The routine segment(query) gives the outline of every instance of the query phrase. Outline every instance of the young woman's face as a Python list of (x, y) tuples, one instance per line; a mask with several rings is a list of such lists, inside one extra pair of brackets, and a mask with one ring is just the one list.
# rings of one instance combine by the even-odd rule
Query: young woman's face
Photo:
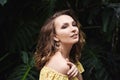
[(56, 33), (54, 39), (55, 41), (59, 41), (63, 44), (73, 44), (77, 42), (78, 42), (79, 38), (79, 32), (77, 24), (71, 16), (67, 15), (62, 15), (58, 17), (57, 17), (54, 22), (55, 26), (55, 31)]

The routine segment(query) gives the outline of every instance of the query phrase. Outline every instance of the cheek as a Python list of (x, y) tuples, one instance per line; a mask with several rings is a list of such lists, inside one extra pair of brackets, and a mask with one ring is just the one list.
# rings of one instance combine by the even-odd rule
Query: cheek
[(80, 28), (76, 27), (76, 30), (79, 34), (79, 29)]
[(58, 32), (57, 30), (57, 34), (59, 38), (67, 38), (69, 36), (69, 32), (65, 31), (63, 31), (59, 30)]

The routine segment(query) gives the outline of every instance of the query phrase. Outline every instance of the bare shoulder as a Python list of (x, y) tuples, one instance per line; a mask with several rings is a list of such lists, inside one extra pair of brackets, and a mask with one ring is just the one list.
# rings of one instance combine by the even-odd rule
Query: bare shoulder
[(68, 66), (66, 60), (59, 55), (55, 55), (53, 56), (52, 56), (50, 60), (47, 62), (46, 66), (51, 68), (58, 72), (66, 75), (68, 70), (69, 70), (69, 64)]

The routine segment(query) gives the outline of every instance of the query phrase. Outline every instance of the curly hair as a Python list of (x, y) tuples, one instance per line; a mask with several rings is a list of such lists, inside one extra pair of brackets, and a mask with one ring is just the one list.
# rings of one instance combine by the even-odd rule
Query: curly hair
[(62, 15), (68, 15), (72, 17), (76, 22), (79, 29), (79, 41), (73, 45), (73, 46), (70, 53), (70, 60), (75, 63), (80, 59), (81, 55), (81, 51), (83, 46), (85, 42), (85, 36), (83, 32), (80, 28), (81, 26), (74, 14), (72, 10), (65, 10), (57, 12), (54, 14), (54, 15), (49, 18), (48, 19), (42, 27), (40, 31), (39, 38), (38, 37), (38, 42), (35, 53), (34, 57), (35, 59), (35, 63), (36, 67), (40, 70), (45, 64), (55, 53), (56, 51), (57, 53), (57, 49), (55, 45), (56, 45), (56, 42), (53, 38), (53, 37), (55, 34), (56, 33), (55, 30), (54, 22), (55, 18), (56, 18)]

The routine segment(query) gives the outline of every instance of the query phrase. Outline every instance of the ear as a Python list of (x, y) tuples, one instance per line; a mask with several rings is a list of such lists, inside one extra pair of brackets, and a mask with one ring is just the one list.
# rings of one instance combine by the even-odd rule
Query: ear
[(59, 40), (55, 34), (53, 38), (53, 39), (58, 42)]

